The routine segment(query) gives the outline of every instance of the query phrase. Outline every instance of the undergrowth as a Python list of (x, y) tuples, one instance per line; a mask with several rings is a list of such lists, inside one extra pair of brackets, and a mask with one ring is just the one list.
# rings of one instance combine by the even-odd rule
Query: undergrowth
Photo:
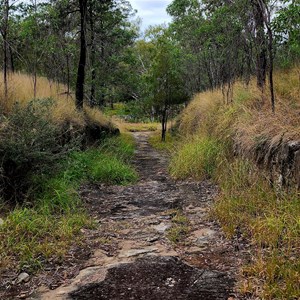
[(211, 178), (220, 186), (220, 194), (212, 210), (212, 215), (219, 220), (228, 238), (241, 237), (251, 246), (251, 262), (242, 268), (243, 280), (238, 284), (242, 294), (259, 299), (273, 300), (278, 299), (292, 300), (300, 298), (300, 198), (299, 191), (290, 187), (288, 191), (279, 188), (269, 182), (268, 175), (263, 169), (256, 166), (254, 154), (261, 142), (272, 145), (273, 141), (278, 140), (278, 136), (283, 137), (286, 141), (299, 139), (299, 111), (300, 107), (299, 96), (299, 81), (297, 70), (292, 70), (289, 74), (277, 74), (275, 81), (276, 95), (277, 99), (276, 114), (272, 115), (269, 104), (261, 102), (261, 95), (256, 89), (253, 81), (247, 88), (241, 84), (236, 84), (233, 101), (230, 105), (225, 105), (220, 90), (198, 94), (182, 114), (179, 129), (181, 140), (173, 153), (170, 168), (171, 174), (176, 178), (186, 178), (191, 177), (196, 179)]
[(168, 132), (167, 131), (166, 138), (166, 139), (163, 143), (161, 140), (161, 134), (159, 132), (152, 134), (149, 138), (149, 140), (148, 140), (151, 146), (159, 150), (161, 150), (171, 152), (174, 148), (176, 143), (177, 137)]
[[(174, 177), (182, 179), (189, 177), (197, 179), (211, 178), (221, 187), (221, 193), (212, 210), (212, 216), (220, 221), (226, 235), (230, 238), (240, 235), (251, 245), (251, 251), (252, 259), (250, 263), (242, 268), (243, 278), (239, 285), (240, 291), (246, 295), (254, 295), (260, 299), (274, 300), (279, 299), (298, 299), (300, 295), (300, 261), (299, 257), (300, 241), (300, 199), (298, 191), (289, 190), (289, 192), (279, 191), (271, 187), (264, 172), (256, 167), (251, 160), (228, 157), (224, 155), (229, 150), (222, 144), (206, 137), (185, 141), (173, 156), (170, 167), (171, 173)], [(171, 233), (172, 240), (177, 239), (178, 234), (176, 228)]]
[(267, 181), (262, 171), (257, 169), (252, 162), (247, 160), (235, 159), (231, 161), (226, 161), (218, 171), (217, 180), (221, 188), (222, 192), (212, 212), (220, 221), (226, 234), (230, 237), (241, 234), (252, 244), (253, 263), (243, 267), (244, 281), (239, 285), (243, 294), (254, 294), (265, 299), (296, 299), (300, 297), (300, 260), (298, 255), (300, 247), (300, 206), (299, 195), (296, 190), (287, 192), (276, 192)]
[[(36, 95), (34, 95), (32, 76), (18, 72), (10, 73), (8, 84), (8, 96), (5, 98), (3, 89), (0, 90), (0, 103), (1, 111), (9, 115), (14, 108), (16, 103), (22, 108), (27, 106), (34, 99), (52, 99), (54, 104), (52, 107), (48, 107), (48, 115), (55, 124), (61, 126), (65, 126), (68, 124), (75, 129), (82, 129), (86, 126), (88, 122), (104, 127), (112, 129), (114, 128), (113, 124), (104, 115), (98, 108), (92, 108), (85, 104), (82, 112), (76, 109), (75, 100), (75, 94), (71, 92), (67, 93), (68, 88), (65, 85), (54, 82), (44, 77), (37, 77)], [(0, 75), (3, 76), (1, 71)]]
[(223, 151), (221, 143), (215, 139), (208, 137), (199, 137), (190, 140), (183, 144), (173, 157), (170, 166), (170, 174), (175, 178), (185, 178), (192, 177), (199, 180), (212, 177), (219, 162)]
[(137, 180), (137, 173), (128, 163), (134, 152), (134, 142), (130, 136), (121, 136), (108, 139), (99, 147), (89, 149), (83, 152), (75, 151), (59, 162), (57, 166), (53, 166), (53, 171), (36, 177), (32, 179), (35, 183), (34, 188), (34, 200), (28, 205), (19, 206), (5, 217), (3, 225), (0, 225), (0, 272), (13, 267), (32, 272), (40, 268), (50, 259), (61, 260), (67, 252), (71, 245), (82, 240), (80, 233), (80, 228), (94, 226), (85, 212), (77, 193), (79, 186), (86, 182), (93, 182), (111, 184), (127, 184)]

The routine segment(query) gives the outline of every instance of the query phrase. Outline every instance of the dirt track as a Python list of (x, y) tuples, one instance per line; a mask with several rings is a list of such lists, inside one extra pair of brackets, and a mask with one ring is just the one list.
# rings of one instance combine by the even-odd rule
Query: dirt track
[[(94, 230), (86, 230), (87, 246), (91, 254), (86, 262), (81, 265), (81, 270), (74, 278), (68, 279), (58, 288), (50, 290), (46, 286), (30, 299), (79, 299), (136, 300), (201, 299), (205, 300), (236, 299), (233, 291), (234, 281), (238, 266), (241, 262), (238, 251), (231, 242), (225, 239), (217, 223), (209, 219), (208, 212), (218, 189), (210, 183), (187, 181), (175, 182), (167, 175), (167, 156), (153, 149), (148, 143), (149, 133), (134, 133), (137, 144), (137, 148), (134, 163), (140, 175), (140, 181), (135, 185), (123, 187), (117, 186), (87, 186), (81, 189), (81, 195), (91, 215), (100, 225)], [(169, 237), (173, 227), (180, 225), (186, 229), (185, 235), (179, 237), (177, 242), (170, 242)], [(174, 216), (179, 213), (185, 216), (181, 224), (174, 222)]]

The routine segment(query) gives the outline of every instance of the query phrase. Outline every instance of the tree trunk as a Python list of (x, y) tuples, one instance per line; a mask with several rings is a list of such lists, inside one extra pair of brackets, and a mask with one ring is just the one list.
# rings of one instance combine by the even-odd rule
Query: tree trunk
[(80, 16), (81, 21), (80, 28), (80, 56), (79, 60), (77, 76), (76, 89), (76, 105), (77, 109), (81, 110), (83, 109), (84, 91), (85, 76), (86, 56), (86, 20), (87, 4), (87, 0), (79, 0)]
[[(33, 68), (32, 74), (33, 76), (33, 87), (34, 99), (36, 99), (37, 93), (37, 67), (38, 59), (37, 46), (35, 43), (33, 47), (34, 59), (32, 60), (34, 60), (32, 64)], [(37, 20), (37, 2), (36, 0), (33, 2), (34, 6), (34, 16), (35, 26), (37, 26), (38, 25)], [(37, 36), (35, 33), (35, 38), (37, 38)]]
[(8, 94), (8, 42), (7, 38), (8, 34), (8, 28), (9, 8), (9, 0), (5, 0), (4, 7), (3, 27), (2, 31), (3, 43), (3, 69), (4, 89), (4, 93), (5, 99), (7, 102)]
[(256, 36), (257, 58), (256, 66), (257, 80), (257, 85), (260, 90), (264, 93), (266, 79), (267, 63), (267, 51), (265, 34), (264, 29), (264, 9), (260, 4), (259, 0), (251, 0), (252, 4), (254, 13), (254, 17), (256, 29)]
[(67, 97), (71, 96), (70, 95), (70, 67), (69, 54), (67, 54), (66, 57), (67, 73)]
[(269, 79), (271, 98), (272, 112), (275, 113), (275, 94), (274, 90), (273, 71), (273, 35), (270, 27), (268, 26), (269, 44), (269, 48), (268, 46), (269, 52)]
[(9, 45), (10, 61), (10, 69), (13, 74), (15, 71), (15, 69), (14, 56), (12, 47)]
[(162, 142), (165, 142), (166, 140), (167, 124), (167, 106), (165, 105), (163, 109), (162, 116), (162, 134), (161, 138)]
[(95, 91), (96, 71), (95, 65), (96, 59), (95, 39), (94, 25), (93, 12), (93, 6), (91, 2), (89, 14), (90, 20), (91, 40), (91, 70), (92, 68), (91, 75), (91, 81), (90, 100), (90, 106), (92, 107), (96, 105)]
[(34, 67), (33, 82), (34, 98), (35, 100), (37, 96), (37, 76), (36, 67), (36, 63), (34, 63)]
[(262, 0), (259, 0), (260, 2), (261, 7), (264, 13), (264, 21), (267, 29), (268, 35), (268, 42), (269, 62), (269, 83), (271, 98), (271, 102), (272, 112), (275, 113), (275, 94), (274, 90), (273, 73), (273, 63), (274, 59), (273, 54), (273, 33), (271, 27), (271, 15), (269, 7), (268, 7), (266, 2)]

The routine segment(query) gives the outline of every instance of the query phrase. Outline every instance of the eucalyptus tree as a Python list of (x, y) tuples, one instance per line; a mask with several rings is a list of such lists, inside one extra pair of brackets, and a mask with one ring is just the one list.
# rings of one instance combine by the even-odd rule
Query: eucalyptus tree
[(227, 4), (220, 1), (177, 0), (174, 0), (169, 6), (167, 10), (169, 14), (174, 18), (170, 28), (174, 33), (175, 37), (179, 42), (182, 48), (185, 49), (183, 69), (186, 78), (189, 78), (187, 89), (189, 89), (191, 94), (208, 88), (213, 89), (219, 86), (223, 86), (227, 85), (229, 90), (231, 89), (233, 80), (244, 71), (240, 67), (245, 55), (243, 48), (246, 44), (242, 36), (243, 25), (236, 13), (237, 9), (236, 4)]
[(203, 40), (204, 40), (203, 33), (200, 28), (205, 22), (202, 10), (201, 2), (194, 0), (175, 0), (167, 7), (167, 11), (172, 17), (172, 22), (170, 26), (170, 30), (183, 49), (182, 53), (184, 62), (181, 66), (182, 71), (186, 79), (185, 84), (186, 92), (191, 95), (198, 91), (206, 89), (209, 83), (212, 87), (211, 72), (211, 68), (209, 65), (209, 60), (207, 53), (204, 49)]
[(102, 1), (90, 0), (89, 4), (88, 23), (89, 51), (89, 69), (88, 84), (90, 87), (89, 102), (93, 105), (104, 105), (106, 101), (109, 97), (111, 104), (114, 97), (125, 95), (125, 86), (122, 82), (127, 82), (126, 74), (131, 70), (127, 66), (131, 64), (130, 60), (131, 54), (128, 50), (133, 46), (135, 38), (138, 36), (138, 28), (128, 20), (135, 15), (129, 1), (123, 0), (106, 0)]
[(272, 25), (274, 32), (275, 45), (277, 54), (276, 62), (279, 66), (284, 67), (289, 67), (292, 65), (299, 65), (300, 61), (300, 0), (294, 0), (292, 1), (288, 0), (284, 0), (281, 5), (279, 9), (276, 13), (272, 21)]
[(76, 86), (76, 106), (79, 110), (83, 108), (84, 96), (85, 72), (86, 66), (86, 55), (87, 51), (86, 36), (87, 18), (88, 2), (87, 0), (78, 0), (80, 15), (80, 54), (79, 58), (77, 75)]
[(184, 87), (184, 83), (181, 70), (180, 69), (180, 61), (182, 53), (176, 42), (168, 30), (162, 26), (156, 26), (158, 27), (153, 27), (148, 31), (148, 35), (151, 39), (151, 41), (155, 48), (154, 49), (155, 53), (153, 57), (153, 61), (149, 70), (149, 79), (150, 89), (152, 93), (152, 102), (156, 112), (160, 116), (162, 128), (162, 141), (166, 140), (167, 124), (170, 112), (173, 107), (179, 104), (186, 102), (188, 97)]
[(10, 26), (11, 12), (14, 11), (14, 7), (17, 1), (15, 0), (0, 0), (0, 13), (1, 17), (0, 26), (0, 32), (2, 40), (3, 57), (2, 62), (3, 60), (3, 71), (4, 93), (6, 100), (8, 96), (8, 71), (14, 71), (13, 54), (11, 43), (10, 32)]
[(7, 75), (8, 55), (8, 31), (9, 13), (10, 3), (9, 5), (9, 0), (3, 0), (1, 1), (2, 15), (1, 30), (1, 34), (3, 41), (3, 66), (4, 86), (4, 91), (5, 97), (7, 100), (8, 94), (8, 88)]
[[(266, 0), (236, 0), (232, 1), (224, 0), (174, 0), (167, 9), (168, 13), (174, 18), (170, 27), (185, 53), (185, 77), (189, 79), (189, 72), (192, 78), (188, 83), (193, 82), (193, 91), (202, 90), (210, 88), (222, 87), (226, 101), (230, 103), (233, 83), (238, 78), (244, 77), (248, 83), (251, 75), (255, 74), (257, 78), (257, 85), (262, 92), (263, 102), (265, 89), (267, 72), (269, 71), (269, 81), (271, 96), (272, 110), (275, 111), (275, 99), (273, 85), (273, 62), (274, 58), (273, 37), (272, 15), (276, 6), (273, 2)], [(295, 7), (293, 7), (291, 16), (295, 14)], [(281, 1), (275, 1), (276, 5)]]

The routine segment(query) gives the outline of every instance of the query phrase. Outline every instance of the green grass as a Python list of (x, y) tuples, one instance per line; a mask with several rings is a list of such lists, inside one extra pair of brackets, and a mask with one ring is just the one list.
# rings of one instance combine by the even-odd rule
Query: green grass
[[(232, 158), (228, 149), (228, 143), (218, 141), (202, 132), (201, 135), (181, 141), (171, 160), (170, 171), (174, 178), (192, 178), (200, 180), (206, 178), (211, 178), (219, 185), (221, 192), (212, 210), (212, 217), (219, 220), (227, 236), (231, 238), (238, 234), (242, 234), (248, 241), (251, 246), (251, 263), (242, 267), (243, 278), (239, 284), (240, 290), (243, 294), (251, 294), (260, 299), (272, 300), (279, 299), (291, 300), (300, 298), (300, 260), (299, 256), (300, 242), (300, 198), (299, 191), (290, 189), (286, 191), (273, 188), (267, 180), (268, 176), (250, 160), (238, 158)], [(169, 239), (174, 242), (178, 242), (185, 233), (186, 228), (175, 225), (169, 230)]]
[(252, 293), (264, 299), (298, 299), (300, 295), (300, 260), (299, 256), (300, 242), (300, 200), (299, 193), (295, 190), (276, 192), (266, 180), (262, 171), (257, 169), (251, 161), (236, 159), (225, 163), (219, 170), (219, 175), (217, 179), (222, 189), (222, 193), (213, 210), (213, 215), (219, 219), (225, 231), (229, 237), (233, 236), (238, 230), (248, 239), (253, 246), (252, 250), (253, 262), (243, 268), (244, 280), (240, 290), (244, 293)]
[(272, 144), (281, 136), (283, 146), (287, 140), (299, 140), (299, 92), (294, 87), (299, 87), (299, 76), (294, 68), (288, 72), (281, 72), (277, 74), (275, 82), (276, 96), (276, 114), (271, 114), (269, 104), (266, 100), (269, 96), (264, 99), (252, 80), (247, 88), (240, 82), (235, 84), (233, 103), (224, 106), (221, 90), (209, 91), (196, 95), (194, 99), (183, 112), (180, 118), (179, 133), (183, 137), (173, 155), (170, 167), (171, 174), (176, 178), (192, 178), (200, 180), (204, 178), (210, 178), (218, 184), (220, 189), (219, 197), (215, 202), (212, 212), (212, 216), (219, 221), (228, 237), (242, 236), (248, 241), (250, 260), (248, 265), (242, 265), (243, 279), (240, 283), (240, 289), (246, 298), (270, 300), (289, 300), (300, 299), (300, 196), (299, 191), (292, 188), (293, 182), (284, 187), (274, 186), (269, 182), (269, 178), (274, 177), (275, 181), (277, 176), (275, 169), (280, 169), (280, 162), (276, 160), (275, 165), (269, 166), (267, 159), (257, 167), (257, 156), (263, 155), (267, 158), (276, 151)]
[(161, 140), (161, 132), (157, 132), (159, 133), (152, 134), (149, 139), (149, 143), (155, 148), (159, 150), (167, 151), (169, 152), (173, 151), (177, 140), (177, 138), (169, 133), (167, 133), (166, 138), (166, 139), (163, 143)]
[(49, 208), (49, 211), (54, 210), (68, 211), (78, 207), (80, 202), (76, 191), (80, 185), (85, 182), (96, 182), (108, 184), (124, 185), (137, 181), (137, 174), (133, 168), (129, 165), (129, 160), (133, 155), (135, 146), (132, 137), (127, 135), (123, 135), (119, 137), (115, 137), (105, 140), (103, 144), (99, 147), (89, 149), (83, 152), (76, 151), (70, 154), (65, 160), (61, 161), (59, 169), (55, 175), (47, 175), (36, 178), (36, 184), (39, 188), (37, 200), (42, 203), (43, 208)]
[(221, 143), (213, 138), (207, 137), (202, 138), (198, 137), (190, 140), (184, 140), (183, 142), (175, 152), (172, 158), (170, 166), (170, 173), (174, 178), (183, 179), (190, 177), (200, 180), (201, 179), (212, 177), (217, 167), (224, 150)]
[(80, 229), (84, 226), (90, 226), (91, 222), (83, 211), (74, 212), (61, 215), (50, 215), (41, 210), (34, 208), (19, 208), (10, 213), (6, 219), (4, 225), (0, 227), (0, 269), (11, 267), (15, 267), (29, 272), (33, 272), (41, 268), (47, 259), (54, 258), (58, 261), (61, 261), (72, 243), (80, 241)]
[(176, 210), (171, 212), (171, 215), (173, 215), (172, 220), (172, 225), (167, 231), (167, 237), (172, 243), (177, 244), (182, 242), (190, 230), (189, 223), (189, 219), (181, 212), (183, 211)]
[[(209, 137), (199, 137), (183, 142), (180, 148), (175, 152), (170, 165), (171, 174), (177, 178), (190, 178), (201, 179), (210, 177), (221, 187), (221, 192), (212, 211), (212, 217), (218, 219), (228, 237), (232, 239), (237, 233), (243, 235), (252, 246), (251, 251), (252, 261), (241, 269), (244, 276), (239, 288), (243, 294), (252, 294), (261, 299), (266, 299), (270, 300), (281, 299), (291, 300), (300, 298), (300, 260), (299, 256), (300, 242), (300, 200), (299, 191), (293, 190), (279, 192), (266, 180), (267, 176), (250, 161), (246, 159), (230, 158), (224, 154), (229, 153), (226, 144), (220, 143)], [(185, 234), (185, 229), (180, 226), (172, 226), (169, 235), (170, 240), (176, 242)]]
[(105, 107), (104, 110), (104, 114), (111, 117), (112, 116), (124, 116), (129, 114), (129, 112), (126, 107), (126, 104), (124, 103), (115, 103), (112, 108), (109, 106)]
[(35, 194), (34, 205), (18, 207), (6, 216), (3, 226), (0, 226), (0, 271), (6, 268), (18, 268), (32, 272), (42, 267), (48, 259), (62, 260), (72, 244), (81, 241), (80, 228), (93, 226), (92, 222), (82, 207), (77, 191), (80, 185), (86, 182), (98, 182), (108, 184), (128, 184), (137, 181), (137, 172), (128, 164), (134, 152), (134, 143), (132, 137), (124, 135), (106, 140), (100, 147), (89, 149), (83, 152), (74, 152), (60, 162), (58, 167), (53, 166), (53, 173), (36, 176), (33, 180), (35, 184)]
[(151, 122), (150, 116), (150, 111), (149, 107), (145, 106), (141, 101), (132, 100), (134, 101), (129, 101), (125, 103), (115, 103), (112, 108), (108, 106), (104, 108), (104, 114), (109, 117), (111, 117), (115, 116), (121, 118), (123, 118), (130, 122), (136, 123), (137, 122), (144, 122), (148, 123)]

